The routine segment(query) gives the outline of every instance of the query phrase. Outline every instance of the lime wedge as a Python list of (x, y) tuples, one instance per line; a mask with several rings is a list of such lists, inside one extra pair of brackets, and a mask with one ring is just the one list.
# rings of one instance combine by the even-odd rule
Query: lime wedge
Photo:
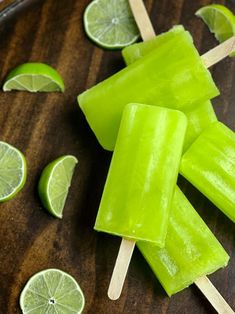
[(25, 183), (26, 179), (26, 161), (24, 156), (19, 150), (8, 144), (0, 141), (0, 202), (3, 202), (12, 199), (23, 187)]
[(59, 158), (55, 160), (46, 166), (41, 175), (39, 182), (38, 189), (40, 198), (45, 208), (53, 215), (58, 218), (62, 218), (63, 210), (72, 178), (75, 167), (78, 161), (75, 157), (70, 155), (66, 155)]
[(46, 64), (40, 63), (26, 63), (21, 65), (20, 65), (11, 71), (8, 75), (4, 83), (3, 87), (3, 91), (7, 91), (16, 90), (34, 92), (64, 92), (64, 84), (62, 79), (58, 72), (50, 66)]
[(80, 287), (73, 277), (66, 273), (58, 269), (48, 269), (40, 272), (31, 277), (24, 288), (20, 296), (20, 306), (23, 314), (44, 314), (48, 313), (53, 314), (76, 314), (82, 313), (84, 306), (85, 302), (83, 293)]
[(200, 9), (196, 12), (196, 16), (200, 17), (206, 23), (209, 28), (210, 32), (214, 33), (214, 34), (216, 38), (219, 42), (222, 42), (228, 39), (234, 35), (235, 35), (235, 17), (231, 11), (227, 8), (225, 6), (216, 4), (212, 4), (212, 5), (205, 6)]
[(104, 48), (111, 49), (117, 49), (122, 48), (131, 44), (135, 42), (139, 37), (139, 32), (137, 27), (129, 5), (128, 0), (93, 0), (87, 7), (84, 14), (84, 24), (85, 30), (89, 38), (100, 46)]

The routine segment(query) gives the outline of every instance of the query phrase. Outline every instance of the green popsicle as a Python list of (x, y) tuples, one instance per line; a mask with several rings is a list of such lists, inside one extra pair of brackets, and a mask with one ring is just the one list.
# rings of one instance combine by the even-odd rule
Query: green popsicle
[(169, 296), (178, 292), (187, 287), (201, 277), (210, 274), (227, 265), (229, 257), (219, 242), (197, 213), (184, 195), (178, 187), (175, 189), (169, 221), (168, 231), (164, 248), (159, 248), (152, 244), (140, 241), (136, 243), (138, 247)]
[[(181, 110), (184, 112), (188, 119), (188, 126), (187, 131), (185, 136), (184, 151), (188, 150), (187, 149), (199, 135), (202, 131), (210, 125), (210, 123), (217, 121), (217, 118), (212, 106), (211, 102), (209, 100), (207, 101), (200, 102), (193, 107), (195, 108), (182, 108)], [(174, 27), (166, 33), (161, 34), (157, 36), (150, 40), (131, 45), (122, 50), (122, 54), (126, 64), (128, 65), (136, 61), (140, 58), (146, 55), (173, 39), (179, 33), (184, 32), (184, 28), (180, 25)]]
[(157, 49), (138, 60), (121, 71), (78, 96), (78, 102), (97, 138), (103, 147), (113, 151), (123, 109), (125, 105), (131, 102), (138, 102), (150, 105), (169, 107), (175, 109), (180, 109), (196, 105), (201, 102), (205, 101), (218, 95), (218, 91), (211, 77), (210, 73), (205, 67), (193, 44), (192, 38), (188, 32), (180, 31), (175, 33), (172, 39), (164, 43)]
[(180, 173), (215, 204), (226, 215), (234, 222), (235, 222), (235, 153), (235, 133), (223, 124), (219, 122), (215, 122), (210, 125), (197, 139), (190, 147), (182, 157), (180, 169)]
[(179, 111), (158, 107), (139, 104), (128, 104), (124, 110), (116, 145), (110, 167), (99, 209), (95, 225), (95, 230), (105, 232), (120, 236), (127, 239), (149, 241), (161, 247), (165, 246), (164, 245), (167, 229), (168, 220), (172, 197), (178, 174), (178, 166), (180, 161), (187, 122), (185, 115)]

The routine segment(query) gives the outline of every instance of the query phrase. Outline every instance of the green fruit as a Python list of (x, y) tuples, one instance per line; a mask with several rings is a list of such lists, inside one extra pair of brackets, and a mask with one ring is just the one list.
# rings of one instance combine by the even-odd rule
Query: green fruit
[(8, 75), (4, 83), (3, 87), (3, 91), (9, 91), (14, 90), (34, 92), (64, 92), (64, 84), (62, 79), (58, 72), (50, 66), (46, 64), (40, 63), (26, 63), (21, 65), (20, 65), (11, 71)]
[(129, 45), (133, 44), (139, 37), (139, 31), (136, 24), (129, 5), (128, 0), (93, 0), (88, 6), (85, 11), (84, 16), (84, 25), (86, 33), (90, 39), (100, 46), (104, 48), (111, 49), (120, 49)]
[(59, 158), (55, 160), (46, 166), (41, 175), (39, 182), (38, 189), (40, 198), (45, 208), (53, 215), (58, 218), (62, 218), (62, 215), (65, 203), (75, 167), (78, 161), (75, 157), (70, 155), (66, 155)]

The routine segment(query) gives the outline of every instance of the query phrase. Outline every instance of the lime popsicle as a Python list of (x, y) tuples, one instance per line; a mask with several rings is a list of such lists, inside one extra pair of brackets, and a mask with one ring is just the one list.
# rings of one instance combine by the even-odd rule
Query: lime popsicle
[(173, 194), (177, 178), (179, 165), (187, 123), (185, 115), (179, 111), (158, 107), (139, 104), (128, 104), (124, 109), (117, 140), (99, 209), (95, 225), (96, 230), (119, 236), (123, 238), (109, 288), (108, 294), (111, 299), (117, 299), (120, 295), (136, 240), (148, 241), (160, 247), (164, 246), (168, 223), (169, 214)]
[(176, 187), (172, 203), (172, 207), (170, 215), (167, 236), (164, 248), (159, 248), (150, 243), (141, 242), (137, 242), (138, 247), (169, 296), (183, 290), (198, 279), (214, 272), (220, 268), (227, 265), (229, 257), (219, 242), (197, 213), (184, 195), (178, 187)]
[(78, 102), (99, 142), (105, 149), (112, 150), (114, 149), (123, 109), (126, 104), (134, 102), (145, 103), (149, 105), (168, 107), (174, 109), (180, 109), (196, 105), (218, 95), (218, 91), (211, 77), (210, 73), (205, 67), (198, 53), (193, 44), (191, 35), (185, 31), (180, 31), (175, 33), (171, 40), (167, 41), (157, 49), (138, 60), (114, 75), (78, 96)]
[[(185, 136), (184, 151), (188, 148), (204, 129), (208, 127), (211, 123), (217, 121), (217, 118), (212, 106), (210, 100), (196, 103), (193, 108), (189, 107), (188, 109), (187, 107), (180, 109), (184, 112), (188, 119), (188, 126), (187, 131)], [(122, 54), (125, 62), (128, 65), (136, 61), (142, 57), (159, 48), (159, 47), (172, 40), (176, 35), (185, 31), (183, 26), (179, 25), (174, 27), (169, 31), (156, 36), (149, 40), (135, 44), (129, 46), (122, 50)]]
[(178, 173), (178, 168), (181, 156), (185, 132), (187, 124), (186, 118), (183, 113), (165, 108), (150, 106), (139, 104), (128, 104), (124, 110), (117, 141), (111, 163), (95, 224), (95, 230), (109, 233), (133, 240), (141, 240), (151, 242), (163, 248), (166, 235), (169, 212), (171, 204), (171, 200)]
[(234, 176), (235, 166), (235, 133), (223, 124), (219, 122), (215, 122), (208, 127), (197, 139), (184, 154), (181, 161), (180, 173), (208, 198), (235, 223), (235, 180)]

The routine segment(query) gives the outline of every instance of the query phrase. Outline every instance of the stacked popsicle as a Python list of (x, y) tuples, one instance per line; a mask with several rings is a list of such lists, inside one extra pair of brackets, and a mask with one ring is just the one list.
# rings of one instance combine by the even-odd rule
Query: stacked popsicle
[(89, 124), (101, 145), (106, 149), (113, 150), (114, 148), (122, 114), (125, 105), (133, 102), (165, 107), (187, 111), (190, 107), (195, 109), (204, 102), (218, 95), (219, 92), (212, 79), (210, 73), (206, 68), (193, 44), (192, 36), (185, 29), (180, 28), (169, 32), (160, 37), (161, 43), (157, 48), (152, 51), (114, 75), (78, 96), (78, 101), (81, 108), (84, 113)]
[(164, 246), (167, 229), (169, 213), (171, 205), (171, 201), (177, 178), (187, 122), (185, 115), (179, 111), (158, 107), (150, 106), (139, 104), (128, 104), (124, 110), (108, 176), (106, 182), (95, 225), (95, 230), (106, 232), (136, 241), (141, 240), (151, 242), (160, 247)]
[(235, 222), (235, 178), (234, 174), (235, 168), (235, 133), (223, 124), (219, 122), (215, 122), (210, 125), (196, 140), (185, 153), (182, 158), (180, 170), (181, 174), (186, 178), (202, 192), (206, 196), (234, 222)]
[[(95, 225), (96, 230), (110, 233), (134, 241), (132, 247), (130, 243), (123, 241), (120, 250), (119, 257), (127, 244), (131, 250), (129, 256), (127, 256), (127, 268), (134, 246), (135, 242), (140, 240), (151, 243), (160, 247), (164, 247), (167, 230), (170, 208), (177, 177), (187, 123), (185, 115), (179, 111), (140, 104), (128, 104), (124, 109), (113, 156), (100, 205)], [(121, 271), (123, 278), (121, 280), (117, 262), (112, 278), (108, 294), (111, 299), (117, 299), (120, 295), (122, 288), (121, 281), (124, 282), (126, 272), (122, 268)]]
[(176, 293), (192, 284), (202, 277), (212, 273), (222, 267), (226, 266), (229, 259), (228, 255), (215, 237), (200, 217), (184, 195), (178, 187), (176, 187), (173, 199), (166, 240), (164, 248), (159, 248), (150, 243), (138, 242), (137, 245), (169, 296)]
[[(181, 27), (177, 27), (165, 34), (157, 37), (146, 45), (142, 44), (141, 49), (135, 46), (128, 48), (134, 51), (133, 59), (128, 51), (124, 52), (127, 62), (132, 64), (110, 78), (78, 96), (80, 106), (97, 138), (103, 147), (110, 150), (115, 149), (96, 222), (95, 229), (121, 236), (132, 241), (138, 241), (138, 246), (170, 296), (195, 281), (200, 287), (200, 277), (227, 265), (228, 256), (219, 243), (201, 220), (177, 187), (173, 198), (172, 195), (176, 180), (179, 158), (182, 147), (182, 140), (185, 127), (185, 119), (178, 111), (165, 108), (179, 109), (185, 113), (189, 122), (184, 149), (188, 147), (210, 123), (217, 120), (209, 100), (219, 93), (209, 73), (194, 47), (190, 34)], [(167, 235), (166, 231), (170, 207), (172, 207)], [(187, 262), (194, 264), (192, 272), (186, 266)], [(232, 313), (231, 308), (224, 303), (227, 313)], [(216, 300), (211, 301), (217, 309)], [(173, 129), (169, 122), (172, 116)], [(134, 102), (148, 105), (130, 104)], [(175, 247), (177, 241), (180, 252)]]

